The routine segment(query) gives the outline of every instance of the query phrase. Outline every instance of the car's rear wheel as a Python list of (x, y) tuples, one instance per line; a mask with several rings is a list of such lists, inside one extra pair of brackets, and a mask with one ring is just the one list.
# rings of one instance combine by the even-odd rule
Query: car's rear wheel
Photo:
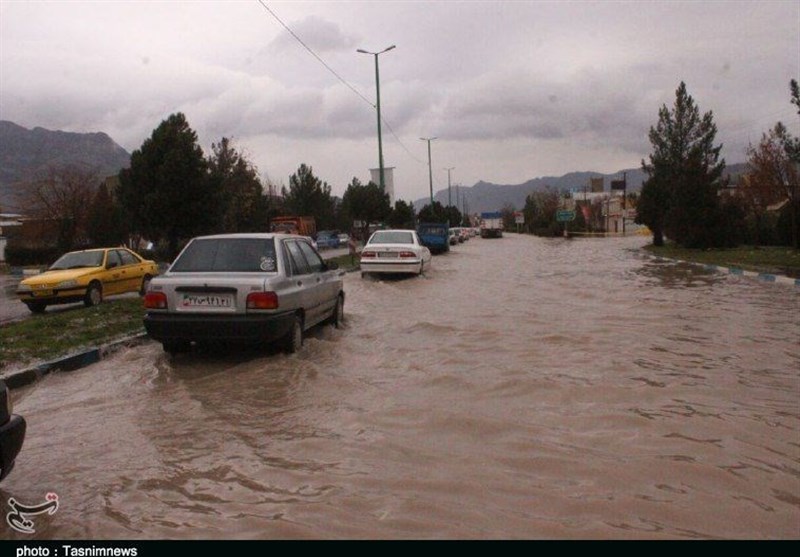
[(42, 302), (25, 302), (27, 307), (32, 313), (37, 314), (45, 313), (44, 312), (46, 308), (47, 304)]
[(298, 315), (294, 315), (293, 322), (291, 328), (283, 340), (283, 348), (287, 353), (292, 354), (296, 353), (302, 348), (303, 342), (303, 325), (302, 318)]
[(142, 280), (142, 282), (140, 290), (140, 295), (143, 296), (146, 294), (147, 290), (152, 279), (152, 276), (148, 275), (145, 275)]
[(98, 305), (103, 301), (102, 287), (100, 283), (95, 281), (90, 284), (84, 298), (84, 302), (85, 306), (90, 307)]
[(340, 294), (337, 298), (336, 304), (329, 322), (337, 329), (341, 329), (343, 325), (344, 315), (344, 296)]
[(180, 353), (185, 353), (191, 350), (191, 346), (190, 342), (186, 341), (162, 341), (162, 347), (165, 352), (172, 355)]

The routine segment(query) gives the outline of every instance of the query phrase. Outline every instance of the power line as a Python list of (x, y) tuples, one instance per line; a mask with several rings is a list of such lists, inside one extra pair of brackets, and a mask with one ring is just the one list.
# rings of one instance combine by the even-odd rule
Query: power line
[(331, 73), (342, 83), (373, 108), (377, 106), (374, 104), (353, 86), (342, 77), (330, 66), (312, 49), (279, 18), (265, 3), (263, 0), (257, 0), (273, 17), (277, 21), (313, 56)]
[[(301, 45), (331, 73), (342, 83), (374, 109), (377, 109), (377, 105), (373, 103), (368, 99), (359, 91), (342, 77), (329, 65), (310, 47), (285, 23), (280, 19), (274, 11), (269, 8), (263, 0), (258, 0), (260, 5)], [(419, 164), (425, 165), (428, 164), (416, 157), (404, 143), (400, 139), (386, 119), (382, 115), (381, 120), (387, 127), (391, 134), (409, 156)]]

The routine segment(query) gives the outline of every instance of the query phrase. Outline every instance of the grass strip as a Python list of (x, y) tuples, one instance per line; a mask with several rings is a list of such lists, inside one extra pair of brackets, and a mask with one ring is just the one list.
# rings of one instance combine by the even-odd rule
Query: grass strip
[(651, 245), (643, 247), (646, 251), (657, 256), (725, 267), (729, 267), (758, 272), (785, 275), (795, 278), (800, 278), (800, 251), (785, 247), (770, 246), (766, 247), (743, 246), (727, 249), (687, 249), (671, 244), (659, 247)]

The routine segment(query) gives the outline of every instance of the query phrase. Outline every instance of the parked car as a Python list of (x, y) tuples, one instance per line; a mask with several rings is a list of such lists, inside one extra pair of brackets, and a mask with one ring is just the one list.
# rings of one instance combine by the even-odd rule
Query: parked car
[(452, 245), (457, 245), (459, 242), (459, 236), (458, 232), (456, 228), (451, 228), (449, 231), (449, 244)]
[(368, 273), (405, 273), (422, 274), (431, 263), (431, 251), (422, 244), (416, 232), (412, 230), (381, 230), (372, 234), (361, 252), (360, 263), (363, 277)]
[(444, 253), (449, 251), (449, 223), (419, 223), (416, 230), (421, 243), (430, 250), (432, 254)]
[(107, 296), (132, 292), (144, 293), (151, 279), (158, 274), (158, 266), (154, 261), (145, 259), (127, 248), (118, 248), (104, 248), (70, 252), (63, 255), (43, 273), (24, 279), (17, 287), (17, 296), (34, 313), (42, 313), (48, 305), (70, 303), (83, 301), (86, 306), (98, 305)]
[(166, 272), (152, 281), (144, 302), (146, 313), (144, 324), (149, 337), (161, 342), (165, 351), (172, 353), (189, 350), (192, 342), (222, 341), (256, 343), (278, 343), (290, 354), (301, 348), (305, 331), (322, 322), (329, 322), (338, 328), (342, 325), (345, 297), (341, 272), (335, 262), (325, 263), (307, 236), (280, 234), (228, 234), (193, 238), (186, 246)]
[(8, 389), (4, 381), (0, 380), (0, 482), (10, 473), (14, 466), (16, 458), (20, 451), (23, 444), (26, 432), (26, 422), (22, 416), (13, 414), (13, 407)]
[(345, 233), (341, 233), (338, 235), (340, 246), (347, 246), (350, 240), (350, 238), (349, 234)]
[(318, 249), (327, 249), (325, 248), (335, 249), (340, 246), (340, 241), (338, 233), (334, 231), (321, 231), (317, 233), (316, 242)]

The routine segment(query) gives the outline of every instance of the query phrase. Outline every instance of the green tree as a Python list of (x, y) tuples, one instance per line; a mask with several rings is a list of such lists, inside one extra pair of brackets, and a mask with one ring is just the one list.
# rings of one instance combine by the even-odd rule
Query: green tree
[(714, 146), (717, 129), (710, 111), (701, 116), (699, 109), (687, 91), (685, 83), (681, 82), (676, 92), (676, 98), (672, 110), (663, 105), (659, 112), (658, 124), (650, 129), (649, 136), (653, 149), (648, 162), (642, 161), (642, 168), (648, 176), (641, 193), (636, 223), (647, 225), (653, 233), (653, 244), (662, 246), (664, 234), (677, 243), (686, 247), (708, 247), (716, 243), (719, 231), (714, 229), (720, 222), (720, 211), (717, 193), (720, 180), (725, 164), (719, 157), (722, 145)]
[(330, 186), (315, 176), (311, 167), (303, 163), (290, 178), (289, 188), (283, 187), (281, 191), (284, 198), (284, 212), (289, 215), (304, 216), (311, 216), (315, 218), (318, 230), (333, 228), (335, 224), (335, 209)]
[[(449, 211), (443, 207), (441, 203), (437, 201), (434, 201), (432, 206), (429, 204), (424, 206), (418, 213), (418, 222), (437, 223), (449, 221)], [(460, 222), (460, 212), (459, 215), (459, 219), (455, 222)]]
[(523, 211), (525, 221), (525, 225), (529, 232), (539, 236), (557, 236), (561, 234), (563, 225), (556, 221), (556, 213), (562, 206), (562, 198), (554, 188), (547, 186), (544, 190), (531, 193), (526, 198), (526, 202)]
[(197, 136), (182, 113), (176, 113), (171, 115), (158, 126), (140, 148), (131, 153), (131, 166), (120, 173), (119, 200), (130, 218), (133, 230), (153, 241), (166, 240), (169, 258), (177, 254), (180, 241), (218, 228), (220, 213), (219, 193), (208, 178), (206, 161), (201, 148), (197, 143)]
[(444, 208), (445, 216), (444, 220), (448, 222), (450, 227), (455, 227), (460, 226), (463, 219), (463, 215), (456, 206), (452, 205)]
[(409, 229), (413, 229), (415, 221), (415, 213), (412, 203), (401, 200), (397, 200), (394, 207), (389, 215), (387, 219), (387, 223), (390, 227), (398, 229), (406, 228)]
[(372, 182), (364, 186), (355, 176), (349, 185), (342, 199), (342, 212), (348, 216), (348, 222), (352, 225), (353, 220), (363, 222), (361, 232), (363, 237), (366, 238), (369, 224), (383, 221), (388, 218), (391, 212), (389, 197), (380, 187)]
[(91, 243), (96, 246), (111, 246), (123, 244), (127, 235), (127, 229), (122, 208), (109, 193), (106, 184), (101, 184), (97, 190), (88, 209), (86, 224), (86, 233)]
[(264, 231), (267, 226), (267, 200), (263, 194), (263, 187), (258, 177), (257, 170), (245, 157), (232, 146), (229, 138), (223, 137), (218, 144), (212, 144), (212, 155), (208, 158), (209, 178), (214, 189), (220, 192), (221, 200), (221, 231), (226, 232)]

